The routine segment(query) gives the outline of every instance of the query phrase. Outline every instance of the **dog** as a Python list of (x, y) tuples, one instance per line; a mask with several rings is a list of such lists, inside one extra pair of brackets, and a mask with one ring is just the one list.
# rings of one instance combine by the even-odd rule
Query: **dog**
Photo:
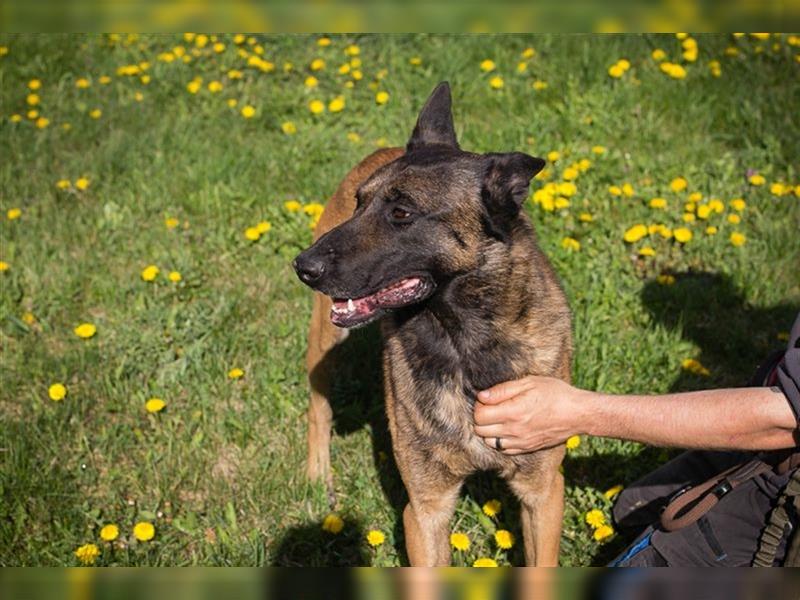
[(365, 159), (346, 176), (326, 207), (315, 232), (315, 243), (297, 256), (292, 265), (301, 281), (315, 290), (307, 356), (311, 395), (308, 417), (308, 477), (331, 484), (329, 451), (332, 414), (328, 399), (336, 368), (323, 359), (347, 337), (348, 330), (381, 319), (386, 410), (396, 462), (409, 497), (403, 516), (407, 554), (411, 565), (434, 566), (450, 564), (449, 525), (465, 477), (479, 470), (498, 470), (520, 501), (526, 564), (540, 566), (557, 565), (563, 508), (562, 446), (527, 454), (506, 455), (473, 433), (473, 412), (477, 392), (503, 381), (540, 374), (570, 380), (572, 347), (570, 310), (557, 276), (537, 243), (532, 223), (521, 208), (529, 194), (530, 179), (544, 167), (546, 161), (518, 152), (478, 154), (460, 150), (453, 123), (450, 86), (444, 81), (436, 87), (422, 109), (406, 148), (380, 149)]

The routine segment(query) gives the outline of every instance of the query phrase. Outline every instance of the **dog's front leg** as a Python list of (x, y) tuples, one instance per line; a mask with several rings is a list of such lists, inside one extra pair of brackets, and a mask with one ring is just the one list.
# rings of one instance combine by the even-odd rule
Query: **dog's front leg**
[(520, 500), (522, 527), (524, 539), (526, 566), (558, 566), (558, 559), (564, 507), (564, 479), (559, 469), (564, 453), (563, 446), (536, 454), (542, 461), (533, 472), (526, 472), (521, 469), (509, 480), (509, 485)]
[(409, 496), (409, 502), (404, 509), (403, 518), (407, 553), (411, 566), (449, 566), (451, 557), (449, 543), (449, 526), (455, 507), (461, 485), (460, 481), (445, 487), (440, 484), (431, 489), (414, 489), (406, 483)]

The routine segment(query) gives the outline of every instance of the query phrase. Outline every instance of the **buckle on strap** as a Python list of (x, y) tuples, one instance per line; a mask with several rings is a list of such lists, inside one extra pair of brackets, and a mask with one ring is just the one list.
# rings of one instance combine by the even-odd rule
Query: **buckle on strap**
[(719, 500), (730, 492), (733, 488), (733, 486), (729, 480), (730, 479), (725, 478), (716, 485), (709, 493), (714, 495)]

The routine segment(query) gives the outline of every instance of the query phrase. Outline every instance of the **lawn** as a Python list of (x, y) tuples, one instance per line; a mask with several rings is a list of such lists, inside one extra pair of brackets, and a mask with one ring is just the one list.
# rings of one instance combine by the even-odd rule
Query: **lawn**
[[(437, 82), (450, 80), (461, 147), (478, 152), (518, 150), (549, 159), (527, 205), (542, 245), (562, 279), (574, 313), (574, 383), (611, 392), (658, 392), (743, 384), (761, 357), (780, 344), (800, 306), (800, 76), (798, 37), (696, 36), (682, 41), (674, 36), (331, 36), (327, 46), (315, 36), (174, 35), (0, 36), (0, 148), (0, 378), (0, 565), (75, 565), (77, 547), (96, 544), (80, 555), (98, 565), (405, 565), (400, 517), (405, 495), (391, 457), (381, 397), (376, 329), (359, 330), (348, 342), (349, 367), (335, 387), (335, 504), (304, 476), (307, 387), (303, 363), (312, 295), (294, 276), (289, 261), (310, 242), (319, 209), (351, 167), (379, 146), (405, 144), (422, 103)], [(612, 440), (574, 439), (564, 465), (568, 491), (560, 564), (568, 566), (602, 564), (626, 541), (617, 533), (598, 541), (584, 514), (595, 508), (610, 516), (609, 488), (629, 484), (675, 452)], [(466, 485), (451, 528), (470, 537), (470, 547), (453, 553), (453, 564), (467, 565), (484, 556), (503, 564), (522, 564), (517, 505), (499, 479), (484, 473)], [(498, 549), (493, 534), (508, 529), (518, 540), (510, 550)], [(345, 522), (339, 534), (322, 530), (331, 512)], [(137, 541), (134, 525), (151, 523), (153, 539)], [(111, 523), (119, 528), (116, 540), (103, 541), (100, 530)], [(500, 500), (501, 511), (490, 518), (481, 508), (490, 500)], [(81, 323), (94, 325), (94, 335), (82, 339), (74, 331)], [(386, 541), (372, 548), (365, 537), (374, 528)]]

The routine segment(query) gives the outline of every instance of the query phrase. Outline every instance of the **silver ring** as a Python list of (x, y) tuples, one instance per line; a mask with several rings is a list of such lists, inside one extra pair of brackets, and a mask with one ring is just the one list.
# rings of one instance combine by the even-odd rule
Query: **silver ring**
[(497, 437), (495, 441), (495, 449), (499, 451), (503, 451), (502, 442), (501, 443), (501, 438)]

